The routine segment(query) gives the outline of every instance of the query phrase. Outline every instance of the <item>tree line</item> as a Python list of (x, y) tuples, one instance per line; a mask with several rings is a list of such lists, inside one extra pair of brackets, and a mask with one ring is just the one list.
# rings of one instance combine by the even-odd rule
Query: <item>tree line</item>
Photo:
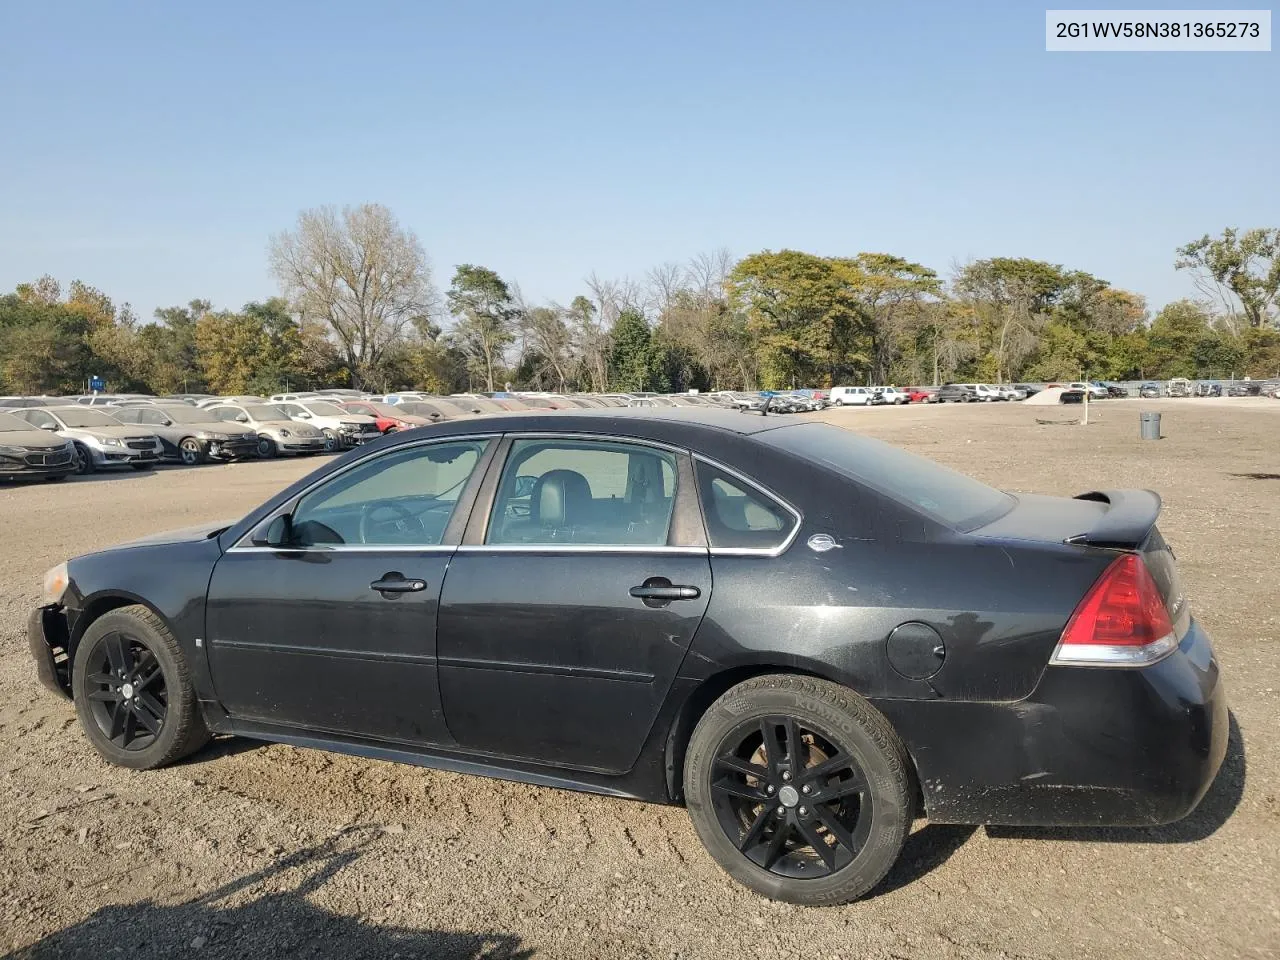
[(410, 387), (438, 392), (514, 389), (618, 391), (819, 387), (839, 384), (1045, 381), (1088, 377), (1111, 380), (1276, 376), (1280, 371), (1280, 229), (1229, 230), (1178, 247), (1174, 267), (1191, 272), (1202, 297), (1169, 303), (1152, 316), (1143, 297), (1080, 270), (1027, 258), (995, 257), (954, 265), (947, 275), (896, 255), (871, 252), (836, 258), (791, 250), (763, 251), (736, 260), (724, 249), (652, 268), (637, 279), (589, 276), (567, 302), (528, 303), (516, 284), (483, 265), (460, 264), (441, 297), (420, 240), (382, 206), (312, 209), (270, 241), (270, 264), (282, 294), (226, 311), (202, 299), (158, 310), (148, 323), (101, 291), (77, 280), (66, 289), (47, 275), (0, 297), (0, 393), (82, 393), (90, 376), (102, 376), (114, 392), (268, 393), (325, 386), (350, 386), (381, 391)]

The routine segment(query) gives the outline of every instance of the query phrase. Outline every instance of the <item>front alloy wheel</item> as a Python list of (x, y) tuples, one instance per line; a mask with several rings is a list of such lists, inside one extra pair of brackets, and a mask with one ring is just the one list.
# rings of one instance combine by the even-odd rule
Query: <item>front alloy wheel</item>
[(340, 447), (340, 439), (338, 435), (333, 429), (326, 428), (322, 431), (324, 438), (324, 452), (329, 453), (337, 451)]
[(203, 445), (197, 440), (193, 438), (185, 438), (180, 442), (179, 449), (182, 464), (190, 466), (202, 463), (205, 458)]
[(185, 656), (171, 631), (160, 617), (144, 606), (134, 605), (112, 610), (90, 624), (75, 650), (72, 672), (72, 693), (80, 723), (89, 742), (110, 763), (137, 769), (150, 769), (166, 765), (198, 749), (210, 738), (188, 672)]

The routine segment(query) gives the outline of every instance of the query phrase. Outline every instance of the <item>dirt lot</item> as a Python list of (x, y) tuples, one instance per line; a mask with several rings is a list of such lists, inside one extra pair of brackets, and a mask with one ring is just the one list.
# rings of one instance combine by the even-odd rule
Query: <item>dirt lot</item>
[[(242, 513), (315, 464), (278, 461), (0, 489), (0, 950), (19, 956), (403, 957), (407, 958), (626, 957), (905, 958), (1280, 957), (1280, 578), (1276, 572), (1280, 508), (1280, 401), (1095, 403), (1090, 426), (1038, 425), (1034, 418), (1075, 418), (1079, 408), (996, 405), (831, 411), (828, 418), (938, 459), (1005, 488), (1067, 494), (1116, 485), (1156, 488), (1166, 499), (1161, 527), (1175, 547), (1194, 610), (1215, 639), (1240, 732), (1223, 773), (1197, 814), (1174, 827), (1143, 831), (976, 830), (918, 824), (899, 865), (872, 898), (840, 909), (810, 910), (762, 901), (732, 883), (702, 851), (682, 810), (227, 739), (174, 769), (140, 775), (105, 766), (78, 735), (71, 706), (38, 687), (25, 650), (24, 624), (43, 570), (62, 559), (138, 535)], [(1162, 409), (1166, 440), (1138, 441), (1138, 410)]]

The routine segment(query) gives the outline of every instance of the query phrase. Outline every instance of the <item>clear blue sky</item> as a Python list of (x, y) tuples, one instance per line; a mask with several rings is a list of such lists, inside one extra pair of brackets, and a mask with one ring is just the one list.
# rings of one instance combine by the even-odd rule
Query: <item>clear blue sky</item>
[(946, 271), (954, 260), (999, 255), (1032, 256), (1088, 270), (1159, 304), (1193, 291), (1172, 266), (1176, 245), (1226, 226), (1280, 226), (1280, 54), (1047, 54), (1043, 4), (688, 3), (77, 2), (14, 0), (0, 5), (0, 290), (48, 271), (66, 283), (79, 276), (149, 317), (153, 308), (202, 296), (229, 308), (276, 292), (265, 261), (268, 236), (291, 225), (303, 207), (371, 201), (388, 205), (425, 245), (442, 289), (459, 262), (481, 263), (519, 283), (528, 298), (570, 300), (589, 271), (616, 277), (724, 245), (736, 254), (790, 247), (831, 255), (886, 250)]

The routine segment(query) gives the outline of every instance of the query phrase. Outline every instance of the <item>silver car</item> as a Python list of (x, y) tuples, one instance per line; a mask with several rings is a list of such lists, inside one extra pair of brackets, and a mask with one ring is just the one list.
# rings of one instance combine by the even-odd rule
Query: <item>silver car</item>
[(77, 474), (87, 474), (99, 469), (113, 467), (130, 467), (136, 470), (149, 470), (160, 460), (161, 446), (157, 436), (138, 427), (125, 424), (102, 410), (80, 405), (57, 407), (36, 407), (11, 410), (12, 414), (40, 429), (52, 432), (73, 443)]
[(190, 465), (204, 463), (211, 459), (226, 460), (258, 456), (259, 433), (215, 418), (209, 411), (197, 409), (180, 401), (172, 402), (111, 407), (112, 415), (123, 422), (138, 425), (155, 432), (162, 444), (162, 458)]
[(309, 424), (290, 420), (287, 414), (274, 405), (246, 403), (242, 404), (222, 404), (205, 408), (204, 413), (221, 422), (242, 425), (244, 429), (254, 431), (258, 438), (257, 450), (260, 457), (268, 458), (283, 454), (291, 455), (325, 453), (327, 442), (320, 430)]

